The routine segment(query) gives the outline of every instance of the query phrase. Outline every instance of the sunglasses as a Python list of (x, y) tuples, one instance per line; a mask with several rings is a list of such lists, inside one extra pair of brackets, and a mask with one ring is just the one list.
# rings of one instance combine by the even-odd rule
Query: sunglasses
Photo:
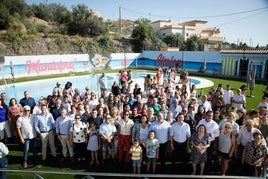
[(31, 110), (24, 110), (25, 112), (29, 112)]

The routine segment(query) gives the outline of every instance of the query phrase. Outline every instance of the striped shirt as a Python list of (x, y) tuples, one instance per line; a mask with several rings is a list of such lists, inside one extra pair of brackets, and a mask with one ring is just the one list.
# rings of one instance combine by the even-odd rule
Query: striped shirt
[(136, 148), (136, 146), (132, 146), (130, 150), (132, 154), (132, 155), (131, 159), (134, 160), (140, 160), (141, 158), (142, 149), (141, 146), (137, 146)]

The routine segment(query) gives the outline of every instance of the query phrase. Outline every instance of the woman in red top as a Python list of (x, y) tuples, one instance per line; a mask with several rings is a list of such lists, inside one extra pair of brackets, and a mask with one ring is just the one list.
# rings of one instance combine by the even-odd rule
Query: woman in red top
[(15, 138), (16, 141), (17, 137), (17, 128), (16, 123), (17, 119), (21, 116), (22, 112), (22, 106), (19, 104), (18, 104), (16, 99), (15, 98), (11, 98), (9, 103), (8, 112), (8, 118), (9, 120), (12, 133), (12, 134)]

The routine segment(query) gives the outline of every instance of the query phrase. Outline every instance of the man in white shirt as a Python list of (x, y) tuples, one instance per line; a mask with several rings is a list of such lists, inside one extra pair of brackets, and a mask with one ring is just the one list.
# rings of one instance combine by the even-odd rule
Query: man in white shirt
[(37, 147), (35, 126), (35, 116), (30, 114), (31, 107), (27, 105), (23, 107), (23, 113), (18, 119), (16, 123), (17, 127), (17, 130), (20, 142), (24, 145), (23, 158), (23, 162), (22, 167), (24, 168), (28, 168), (28, 162), (27, 164), (28, 158), (28, 154), (30, 146), (31, 143), (32, 147), (33, 155), (36, 161), (37, 159)]
[[(248, 142), (253, 141), (253, 134), (256, 132), (260, 132), (259, 129), (253, 127), (254, 125), (254, 121), (250, 119), (246, 121), (246, 123), (245, 127), (242, 127), (239, 132), (238, 135), (237, 139), (237, 143), (239, 151), (241, 151), (241, 153)], [(263, 141), (262, 139), (262, 143), (266, 145), (265, 138)]]
[(168, 143), (169, 139), (170, 129), (170, 125), (164, 118), (163, 114), (160, 112), (158, 112), (157, 116), (157, 120), (154, 121), (150, 126), (149, 131), (153, 130), (154, 132), (155, 130), (155, 135), (156, 139), (158, 139), (160, 145), (159, 150), (159, 159), (161, 163), (161, 165), (164, 165), (166, 161), (166, 156), (165, 156)]
[(237, 91), (237, 95), (234, 95), (232, 101), (234, 105), (234, 108), (235, 106), (238, 110), (240, 109), (244, 109), (245, 103), (246, 103), (246, 99), (244, 95), (241, 93), (241, 89), (238, 89)]
[(208, 101), (207, 100), (207, 95), (202, 95), (201, 100), (200, 99), (197, 103), (200, 107), (200, 105), (204, 106), (205, 112), (210, 111), (212, 111), (211, 103)]
[(231, 123), (232, 127), (232, 132), (237, 135), (239, 131), (239, 125), (234, 121), (235, 117), (235, 113), (233, 112), (229, 112), (226, 119), (221, 120), (220, 124), (219, 122), (219, 127), (221, 131), (225, 129), (223, 128), (226, 122), (227, 122)]
[(178, 114), (182, 112), (182, 108), (179, 104), (179, 100), (178, 99), (174, 99), (173, 104), (173, 105), (169, 107), (169, 111), (173, 113), (173, 118), (175, 119)]
[(188, 161), (187, 152), (189, 148), (191, 134), (190, 129), (190, 125), (184, 122), (184, 117), (183, 113), (179, 113), (176, 119), (177, 121), (178, 122), (174, 122), (171, 126), (170, 138), (170, 142), (171, 150), (173, 151), (173, 155), (172, 159), (173, 159), (175, 163), (177, 159), (185, 163)]
[(113, 161), (115, 158), (115, 148), (114, 137), (116, 132), (116, 128), (114, 124), (109, 120), (111, 120), (111, 116), (109, 115), (107, 115), (104, 120), (104, 121), (100, 126), (99, 133), (101, 138), (102, 148), (102, 155), (104, 162), (106, 159), (107, 150), (108, 148), (111, 152), (111, 154)]
[(232, 92), (231, 87), (228, 83), (226, 86), (226, 90), (223, 91), (223, 95), (225, 103), (225, 107), (224, 111), (226, 115), (227, 114), (232, 104), (232, 99), (234, 95), (233, 90)]

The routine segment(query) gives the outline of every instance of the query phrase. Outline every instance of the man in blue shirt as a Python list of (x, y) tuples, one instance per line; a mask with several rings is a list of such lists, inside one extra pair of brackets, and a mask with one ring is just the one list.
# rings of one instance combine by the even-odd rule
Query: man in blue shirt
[(61, 143), (62, 147), (62, 149), (63, 157), (61, 161), (65, 161), (67, 157), (67, 150), (69, 150), (69, 154), (71, 158), (72, 161), (74, 161), (73, 155), (74, 155), (73, 151), (73, 147), (69, 139), (70, 137), (70, 129), (72, 126), (72, 120), (71, 118), (67, 116), (67, 110), (64, 108), (62, 108), (61, 111), (61, 116), (58, 117), (56, 121), (56, 133)]
[(30, 97), (30, 95), (29, 91), (24, 91), (24, 99), (23, 97), (20, 101), (20, 103), (22, 106), (23, 107), (27, 105), (28, 107), (29, 105), (31, 109), (30, 112), (32, 114), (33, 109), (36, 104), (35, 100), (33, 99), (35, 98)]
[(36, 117), (35, 129), (37, 134), (40, 138), (42, 145), (42, 160), (45, 161), (47, 156), (47, 143), (49, 142), (50, 147), (53, 157), (56, 157), (56, 152), (54, 140), (54, 136), (55, 122), (53, 117), (51, 113), (49, 113), (46, 105), (42, 105), (41, 108), (41, 114), (38, 114)]

